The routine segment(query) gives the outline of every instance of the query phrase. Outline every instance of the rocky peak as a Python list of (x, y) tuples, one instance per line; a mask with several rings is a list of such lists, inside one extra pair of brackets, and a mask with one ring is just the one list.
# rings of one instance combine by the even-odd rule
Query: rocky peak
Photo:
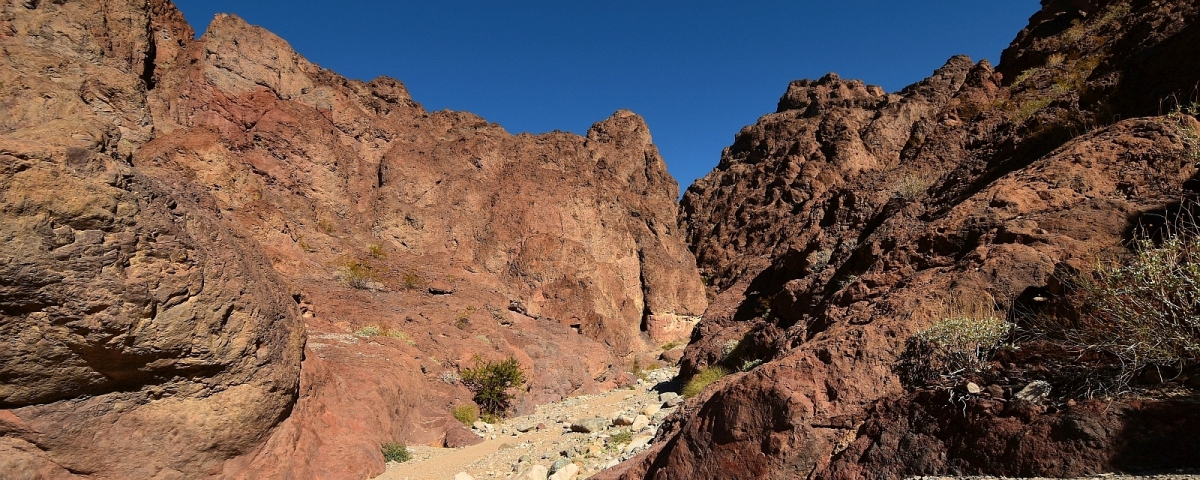
[(779, 102), (777, 112), (792, 110), (805, 110), (802, 116), (813, 116), (830, 107), (855, 108), (866, 108), (877, 103), (886, 94), (880, 86), (866, 85), (861, 80), (842, 80), (836, 73), (830, 73), (815, 81), (805, 79), (791, 82)]

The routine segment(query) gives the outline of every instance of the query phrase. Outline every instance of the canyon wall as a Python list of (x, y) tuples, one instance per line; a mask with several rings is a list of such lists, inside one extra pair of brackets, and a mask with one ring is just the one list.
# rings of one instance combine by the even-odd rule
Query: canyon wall
[(455, 375), (475, 359), (517, 358), (531, 375), (518, 400), (518, 412), (537, 404), (629, 382), (632, 361), (662, 343), (687, 337), (707, 304), (703, 285), (676, 223), (677, 191), (641, 117), (625, 110), (595, 124), (584, 137), (563, 132), (515, 135), (468, 112), (426, 112), (396, 79), (348, 80), (305, 60), (281, 39), (234, 16), (219, 15), (199, 39), (168, 0), (98, 2), (9, 0), (0, 5), (0, 74), (3, 244), (0, 248), (0, 328), (8, 339), (0, 357), (0, 471), (28, 473), (31, 478), (86, 476), (105, 478), (291, 477), (358, 478), (383, 472), (382, 443), (460, 445), (479, 440), (449, 415), (472, 397)]
[(1006, 352), (993, 362), (994, 374), (973, 378), (984, 391), (966, 392), (963, 385), (932, 387), (912, 383), (901, 375), (909, 339), (959, 305), (980, 305), (1021, 327), (1060, 301), (1067, 272), (1089, 272), (1097, 259), (1121, 249), (1135, 226), (1161, 224), (1196, 188), (1199, 123), (1189, 108), (1197, 99), (1197, 5), (1186, 1), (1046, 1), (995, 67), (956, 56), (929, 78), (893, 94), (833, 75), (789, 85), (776, 110), (738, 133), (716, 169), (685, 192), (679, 215), (702, 271), (721, 291), (695, 332), (681, 364), (686, 378), (715, 365), (734, 371), (688, 402), (655, 439), (657, 447), (599, 478), (898, 478), (921, 474), (1075, 476), (1123, 469), (1195, 467), (1198, 439), (1163, 425), (1197, 413), (1187, 402), (1076, 400), (1056, 382), (1054, 399), (1039, 403), (1013, 397), (1032, 380), (1059, 380), (1051, 355), (1033, 351)]

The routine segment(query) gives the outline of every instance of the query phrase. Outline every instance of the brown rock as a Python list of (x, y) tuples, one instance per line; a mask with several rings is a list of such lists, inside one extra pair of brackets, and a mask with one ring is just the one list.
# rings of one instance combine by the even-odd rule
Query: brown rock
[[(0, 332), (20, 341), (0, 351), (0, 431), (5, 461), (55, 477), (78, 471), (111, 478), (230, 476), (356, 478), (382, 473), (381, 443), (462, 444), (472, 441), (447, 414), (471, 396), (454, 375), (477, 354), (489, 359), (515, 357), (530, 373), (516, 412), (571, 394), (596, 391), (617, 381), (622, 357), (653, 350), (649, 318), (695, 318), (706, 309), (704, 288), (676, 224), (677, 186), (668, 174), (642, 118), (623, 110), (591, 127), (586, 137), (563, 133), (514, 136), (470, 113), (425, 111), (397, 80), (351, 81), (309, 63), (279, 38), (234, 16), (218, 15), (198, 40), (169, 1), (17, 2), (0, 7), (1, 80), (6, 92), (0, 124), (0, 222), (10, 234), (0, 248)], [(686, 323), (669, 323), (671, 335), (685, 335)], [(454, 292), (433, 300), (415, 290)], [(450, 278), (450, 290), (430, 280)], [(527, 307), (510, 313), (510, 300)]]
[[(1058, 409), (983, 397), (971, 400), (982, 428), (942, 424), (937, 414), (911, 416), (948, 398), (912, 399), (906, 391), (921, 388), (894, 374), (907, 339), (936, 320), (940, 306), (957, 299), (1034, 308), (1025, 299), (1053, 289), (1056, 270), (1087, 268), (1099, 253), (1124, 242), (1130, 225), (1171, 207), (1195, 186), (1189, 133), (1200, 125), (1190, 116), (1135, 118), (1157, 114), (1165, 89), (1191, 90), (1200, 73), (1194, 36), (1200, 8), (1189, 2), (1136, 3), (1099, 2), (1073, 33), (1067, 2), (1048, 1), (1007, 53), (999, 70), (957, 56), (930, 78), (892, 95), (836, 76), (791, 83), (777, 110), (739, 133), (714, 172), (687, 189), (680, 214), (701, 269), (721, 291), (695, 331), (680, 366), (685, 379), (706, 365), (764, 360), (764, 364), (692, 400), (681, 422), (659, 434), (663, 442), (619, 473), (620, 478), (733, 478), (725, 466), (739, 464), (738, 478), (784, 478), (801, 472), (814, 478), (902, 477), (950, 471), (972, 474), (1075, 476), (1114, 468), (1110, 461), (1184, 466), (1187, 446), (1162, 444), (1163, 450), (1114, 455), (1124, 445), (1087, 422), (1070, 424)], [(1151, 419), (1174, 406), (1130, 406)], [(1054, 87), (1078, 76), (1079, 89)], [(1061, 53), (1062, 64), (1047, 67), (1052, 53)], [(1012, 85), (1015, 75), (1035, 68), (1020, 84)], [(1160, 84), (1138, 71), (1158, 71)], [(1066, 442), (1060, 428), (1078, 433)], [(859, 430), (852, 419), (872, 419)], [(1040, 432), (1022, 441), (1028, 427)]]

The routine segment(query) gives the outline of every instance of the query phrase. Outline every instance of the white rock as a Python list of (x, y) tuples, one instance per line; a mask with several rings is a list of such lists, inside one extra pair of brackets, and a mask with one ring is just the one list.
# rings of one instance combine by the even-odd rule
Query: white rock
[(548, 480), (570, 480), (578, 474), (580, 470), (579, 466), (574, 463), (571, 463), (558, 470), (555, 474), (550, 476)]
[(639, 415), (631, 422), (631, 430), (635, 432), (639, 431), (648, 426), (650, 422), (646, 415)]
[(628, 415), (619, 415), (612, 421), (613, 425), (618, 426), (629, 426), (634, 424), (635, 418)]
[(630, 453), (634, 451), (643, 447), (647, 446), (653, 437), (649, 435), (641, 435), (633, 438), (629, 444), (623, 449), (625, 453)]
[(458, 472), (453, 478), (453, 480), (475, 480), (474, 477), (465, 472)]
[(648, 417), (652, 417), (661, 410), (661, 406), (657, 404), (647, 404), (642, 410), (642, 414)]
[(546, 467), (539, 465), (533, 465), (519, 474), (509, 479), (510, 480), (548, 480), (548, 471)]
[(475, 420), (472, 425), (476, 430), (480, 430), (482, 431), (487, 429), (487, 425), (486, 423), (481, 421), (482, 420)]

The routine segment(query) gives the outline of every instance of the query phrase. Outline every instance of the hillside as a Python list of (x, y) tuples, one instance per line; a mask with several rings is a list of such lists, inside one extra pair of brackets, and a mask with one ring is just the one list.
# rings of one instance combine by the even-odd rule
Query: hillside
[[(1129, 241), (1147, 234), (1160, 239), (1176, 220), (1186, 220), (1197, 183), (1197, 83), (1200, 79), (1200, 8), (1188, 1), (1045, 1), (996, 66), (956, 56), (929, 78), (895, 93), (834, 76), (790, 83), (775, 112), (740, 131), (714, 171), (688, 188), (679, 217), (704, 275), (720, 290), (682, 359), (685, 378), (717, 365), (733, 372), (693, 398), (655, 440), (657, 447), (602, 478), (897, 478), (922, 474), (1075, 476), (1113, 471), (1199, 467), (1200, 441), (1195, 432), (1194, 361), (1127, 373), (1136, 377), (1127, 391), (1097, 381), (1118, 363), (1103, 351), (1062, 348), (1044, 327), (1088, 320), (1074, 279), (1095, 269), (1098, 261), (1123, 255)], [(917, 348), (933, 326), (954, 318), (1011, 325), (1004, 349), (975, 368), (937, 372), (935, 352)], [(1050, 393), (1022, 395), (1027, 385), (1047, 381)]]

